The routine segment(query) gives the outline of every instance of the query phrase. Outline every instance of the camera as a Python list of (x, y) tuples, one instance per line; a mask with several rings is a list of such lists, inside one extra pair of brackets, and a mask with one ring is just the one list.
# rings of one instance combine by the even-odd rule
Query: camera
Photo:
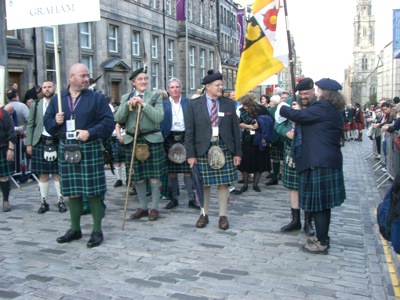
[(66, 139), (75, 139), (76, 135), (76, 132), (74, 131), (70, 131), (72, 132), (67, 132), (66, 135)]

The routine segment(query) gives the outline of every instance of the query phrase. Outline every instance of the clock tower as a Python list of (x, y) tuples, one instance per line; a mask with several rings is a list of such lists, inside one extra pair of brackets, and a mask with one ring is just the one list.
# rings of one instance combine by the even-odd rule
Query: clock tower
[(375, 18), (372, 14), (372, 9), (371, 0), (357, 0), (357, 11), (354, 20), (354, 34), (353, 57), (353, 63), (351, 81), (351, 103), (359, 103), (363, 105), (369, 101), (369, 97), (376, 92), (376, 65), (375, 61), (376, 57), (374, 44), (375, 36)]

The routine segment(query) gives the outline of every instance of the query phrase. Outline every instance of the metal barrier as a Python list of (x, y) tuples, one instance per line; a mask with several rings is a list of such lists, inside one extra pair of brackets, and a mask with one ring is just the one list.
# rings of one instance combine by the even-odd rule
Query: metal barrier
[(377, 183), (379, 183), (377, 187), (379, 188), (380, 187), (390, 179), (393, 180), (397, 173), (399, 172), (400, 168), (400, 153), (397, 149), (394, 143), (394, 141), (398, 135), (400, 133), (396, 132), (394, 132), (390, 134), (386, 133), (387, 134), (386, 149), (386, 159), (385, 166), (386, 170), (384, 174), (377, 180)]

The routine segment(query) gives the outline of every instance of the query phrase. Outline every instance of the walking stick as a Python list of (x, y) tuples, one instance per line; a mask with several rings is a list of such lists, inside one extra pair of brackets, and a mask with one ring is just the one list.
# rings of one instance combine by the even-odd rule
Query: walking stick
[(128, 199), (129, 191), (131, 183), (134, 159), (135, 155), (137, 138), (139, 126), (139, 123), (142, 105), (138, 104), (137, 103), (138, 107), (137, 117), (136, 124), (133, 146), (131, 159), (130, 164), (128, 180), (126, 191), (126, 195), (124, 207), (123, 217), (122, 230), (124, 230), (126, 215)]

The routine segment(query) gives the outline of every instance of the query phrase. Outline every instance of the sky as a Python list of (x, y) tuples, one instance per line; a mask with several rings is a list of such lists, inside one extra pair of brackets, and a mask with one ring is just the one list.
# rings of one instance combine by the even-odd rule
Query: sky
[[(294, 38), (297, 55), (302, 60), (302, 72), (304, 76), (313, 78), (315, 81), (325, 77), (331, 78), (340, 82), (344, 82), (344, 70), (352, 64), (353, 56), (353, 36), (354, 32), (353, 25), (354, 19), (356, 12), (357, 0), (286, 0), (287, 6), (290, 31)], [(400, 8), (400, 0), (372, 0), (372, 13), (375, 17), (375, 49), (378, 54), (386, 45), (392, 41), (392, 8)], [(252, 0), (239, 0), (243, 2), (252, 3)], [(281, 0), (281, 6), (284, 2)]]

